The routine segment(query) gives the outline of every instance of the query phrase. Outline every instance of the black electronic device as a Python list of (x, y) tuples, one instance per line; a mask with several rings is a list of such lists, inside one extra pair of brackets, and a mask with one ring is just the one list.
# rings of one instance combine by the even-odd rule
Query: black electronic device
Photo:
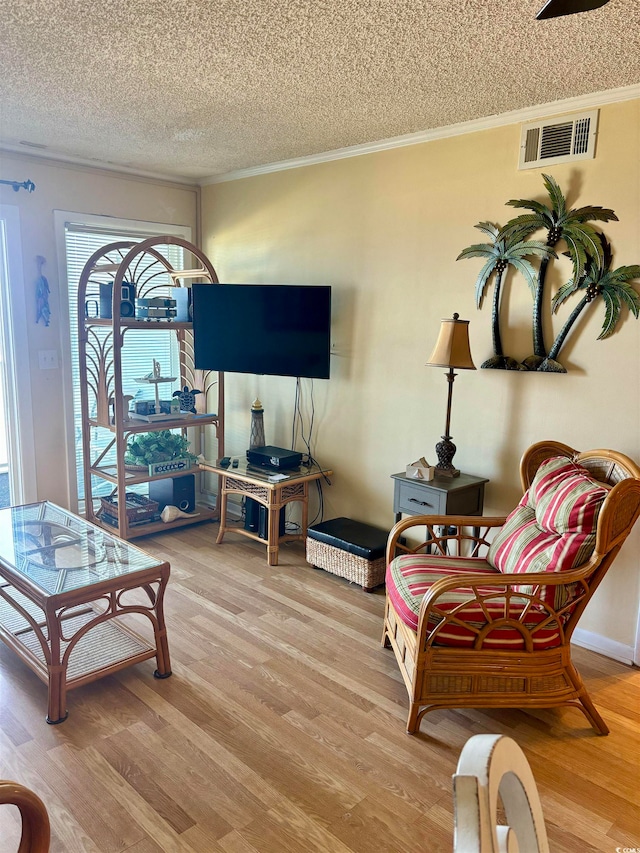
[[(120, 317), (133, 318), (135, 315), (135, 285), (127, 282), (122, 282), (120, 294)], [(99, 316), (103, 319), (112, 319), (113, 289), (114, 282), (100, 283), (99, 304)]]
[(173, 298), (155, 297), (149, 298), (140, 298), (136, 299), (136, 316), (141, 319), (168, 319), (175, 318), (177, 314), (176, 302)]
[(149, 481), (149, 499), (157, 502), (160, 513), (167, 505), (176, 507), (184, 512), (195, 512), (195, 477), (192, 473), (183, 476)]
[(302, 453), (273, 446), (263, 446), (249, 449), (246, 453), (247, 459), (251, 464), (280, 471), (294, 469), (299, 467), (302, 461)]
[(177, 313), (176, 320), (182, 322), (188, 322), (192, 320), (191, 287), (171, 287), (171, 295), (176, 304)]
[(200, 369), (247, 373), (329, 379), (330, 367), (331, 287), (326, 285), (250, 285), (228, 284), (217, 285), (193, 284), (192, 289), (195, 368)]
[(136, 309), (137, 313), (137, 317), (141, 319), (171, 319), (176, 318), (177, 312), (175, 308), (151, 307), (147, 308), (143, 307), (139, 307)]
[[(245, 505), (245, 512), (244, 529), (257, 534), (261, 539), (268, 540), (268, 510), (265, 506), (250, 498), (246, 498)], [(279, 536), (285, 536), (285, 508), (282, 506), (279, 516)]]
[(176, 308), (176, 303), (175, 299), (166, 297), (146, 297), (142, 298), (136, 298), (136, 304), (140, 309), (141, 307), (148, 308), (152, 307), (159, 308)]

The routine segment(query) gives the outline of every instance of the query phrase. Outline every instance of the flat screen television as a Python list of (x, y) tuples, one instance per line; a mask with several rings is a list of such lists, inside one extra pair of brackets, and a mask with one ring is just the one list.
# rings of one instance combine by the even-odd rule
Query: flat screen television
[(328, 379), (330, 372), (331, 287), (323, 285), (225, 284), (193, 284), (192, 297), (195, 368), (206, 370)]

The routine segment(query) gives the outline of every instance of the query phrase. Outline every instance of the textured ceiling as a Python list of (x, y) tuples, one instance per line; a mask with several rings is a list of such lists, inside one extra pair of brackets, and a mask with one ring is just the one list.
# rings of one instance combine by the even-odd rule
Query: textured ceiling
[(196, 179), (417, 132), (640, 82), (640, 3), (636, 0), (613, 0), (598, 10), (540, 22), (534, 19), (541, 0), (199, 0), (1, 0), (0, 5), (0, 144), (11, 147), (25, 143), (47, 147), (41, 154), (88, 159), (154, 173)]

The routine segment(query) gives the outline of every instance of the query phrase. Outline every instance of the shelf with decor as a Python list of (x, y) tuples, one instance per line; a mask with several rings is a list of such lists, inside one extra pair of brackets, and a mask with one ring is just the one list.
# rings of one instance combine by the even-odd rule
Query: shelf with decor
[[(212, 413), (208, 413), (193, 415), (186, 415), (182, 413), (183, 417), (175, 419), (160, 419), (149, 422), (141, 420), (137, 421), (130, 418), (123, 426), (125, 433), (137, 433), (149, 431), (150, 423), (154, 423), (155, 429), (175, 428), (188, 428), (197, 426), (214, 425), (219, 422), (219, 415)], [(87, 424), (92, 427), (98, 427), (115, 432), (116, 428), (114, 423), (106, 424), (99, 422), (96, 418), (90, 417), (87, 420)]]
[[(177, 321), (169, 318), (165, 319), (142, 319), (121, 317), (118, 324), (122, 328), (141, 329), (146, 330), (169, 327), (176, 330), (192, 330), (192, 322), (188, 321)], [(111, 327), (114, 321), (110, 318), (92, 317), (87, 319), (87, 324), (99, 327)]]
[[(164, 235), (139, 242), (123, 241), (107, 244), (88, 260), (81, 274), (78, 291), (79, 386), (82, 421), (82, 446), (86, 519), (128, 539), (219, 517), (216, 510), (196, 498), (203, 493), (202, 480), (207, 475), (194, 461), (197, 455), (224, 457), (224, 376), (220, 372), (195, 370), (193, 354), (193, 334), (189, 290), (191, 282), (218, 284), (217, 275), (209, 260), (196, 246), (180, 238)], [(156, 358), (148, 375), (130, 374), (135, 357), (134, 337), (163, 330), (175, 336), (175, 359), (165, 377)], [(196, 505), (188, 499), (189, 511), (173, 515), (169, 521), (159, 520), (159, 504), (141, 488), (148, 483), (150, 491), (162, 482), (191, 476)], [(175, 459), (163, 446), (157, 452), (157, 460), (147, 446), (140, 465), (131, 465), (133, 451), (146, 441), (147, 445), (161, 444), (165, 442), (189, 449), (189, 467), (171, 466)], [(162, 251), (162, 246), (176, 246), (195, 261), (192, 268), (175, 268)], [(161, 474), (148, 466), (155, 462), (164, 464)], [(151, 389), (152, 399), (144, 398)], [(154, 313), (140, 318), (139, 313)], [(176, 382), (179, 389), (170, 392)]]
[[(124, 478), (127, 486), (142, 484), (159, 480), (166, 479), (169, 475), (165, 473), (154, 475), (149, 474), (148, 469), (140, 470), (125, 466)], [(118, 465), (95, 466), (90, 468), (90, 473), (111, 483), (117, 485), (119, 474)], [(179, 472), (173, 476), (182, 476), (186, 474), (193, 474), (200, 473), (201, 470), (199, 466), (194, 466)]]

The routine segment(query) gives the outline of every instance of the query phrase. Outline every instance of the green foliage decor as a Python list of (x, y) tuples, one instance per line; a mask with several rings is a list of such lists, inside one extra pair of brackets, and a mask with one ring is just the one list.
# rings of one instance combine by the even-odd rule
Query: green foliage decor
[(160, 430), (160, 431), (145, 433), (132, 436), (128, 439), (127, 447), (124, 457), (125, 464), (141, 466), (147, 466), (154, 463), (170, 461), (179, 458), (188, 458), (193, 462), (198, 458), (189, 451), (190, 442), (182, 435), (178, 433), (174, 433), (169, 430)]
[[(492, 321), (494, 356), (483, 363), (482, 368), (528, 370), (547, 372), (567, 372), (556, 358), (579, 314), (598, 297), (605, 303), (605, 317), (599, 339), (609, 337), (618, 325), (623, 305), (637, 318), (640, 313), (640, 296), (630, 283), (634, 279), (640, 279), (640, 265), (632, 265), (611, 269), (612, 255), (611, 248), (605, 237), (593, 227), (592, 222), (618, 221), (613, 210), (597, 206), (569, 208), (560, 187), (551, 175), (542, 175), (549, 198), (549, 206), (536, 200), (513, 199), (507, 202), (509, 206), (529, 211), (510, 220), (503, 228), (488, 222), (482, 222), (475, 226), (489, 236), (491, 242), (471, 245), (462, 251), (457, 259), (480, 257), (486, 260), (476, 280), (476, 302), (479, 308), (491, 277), (495, 275)], [(510, 267), (523, 275), (533, 295), (532, 326), (534, 352), (521, 363), (503, 354), (500, 332), (500, 301), (503, 274)], [(547, 352), (543, 331), (543, 299), (549, 262), (558, 256), (554, 249), (558, 243), (564, 243), (573, 268), (573, 278), (561, 287), (552, 299), (551, 306), (553, 313), (573, 294), (582, 291), (583, 297), (571, 313)], [(546, 231), (546, 242), (529, 239), (538, 230)], [(539, 258), (537, 277), (530, 261)]]

